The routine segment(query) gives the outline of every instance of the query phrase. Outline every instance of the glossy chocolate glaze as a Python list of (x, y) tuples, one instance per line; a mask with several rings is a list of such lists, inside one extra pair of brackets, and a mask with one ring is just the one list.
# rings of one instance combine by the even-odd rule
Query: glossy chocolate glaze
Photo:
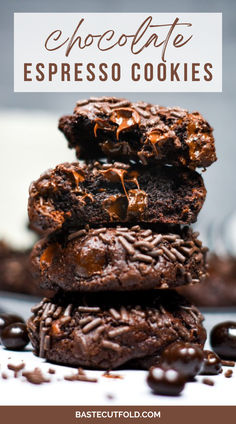
[(196, 346), (190, 343), (176, 342), (171, 345), (166, 349), (164, 351), (162, 357), (162, 362), (165, 366), (170, 367), (176, 370), (181, 374), (187, 379), (191, 379), (197, 375), (201, 369), (203, 362), (203, 353), (199, 346)]
[(236, 322), (227, 321), (221, 323), (217, 325), (211, 330), (210, 337), (210, 343), (213, 349), (221, 358), (225, 359), (229, 359), (236, 360)]

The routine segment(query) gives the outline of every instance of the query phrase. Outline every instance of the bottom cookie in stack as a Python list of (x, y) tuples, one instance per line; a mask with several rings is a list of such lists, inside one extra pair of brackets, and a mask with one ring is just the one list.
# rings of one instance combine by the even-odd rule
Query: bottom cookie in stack
[(196, 307), (189, 304), (182, 296), (171, 290), (153, 290), (121, 293), (107, 292), (84, 294), (76, 293), (59, 293), (51, 300), (46, 298), (38, 305), (32, 308), (33, 315), (28, 321), (29, 335), (36, 355), (56, 363), (98, 369), (108, 370), (127, 365), (128, 367), (147, 368), (157, 363), (162, 352), (167, 346), (176, 341), (183, 341), (197, 344), (203, 347), (206, 337), (206, 332), (202, 325), (203, 317)]

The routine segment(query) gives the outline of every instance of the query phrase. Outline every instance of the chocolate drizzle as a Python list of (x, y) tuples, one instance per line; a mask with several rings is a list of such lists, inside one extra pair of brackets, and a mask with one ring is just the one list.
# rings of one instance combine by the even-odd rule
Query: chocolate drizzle
[[(164, 127), (155, 128), (150, 131), (147, 135), (147, 137), (146, 144), (151, 143), (151, 144), (153, 151), (154, 156), (158, 158), (158, 157), (161, 153), (160, 149), (162, 141), (163, 142), (165, 142), (169, 139), (174, 138), (174, 133), (169, 132), (168, 127), (162, 126)], [(180, 142), (179, 145), (181, 146)], [(141, 154), (143, 153), (142, 151)]]
[[(97, 137), (98, 135), (98, 130), (107, 130), (105, 131), (113, 130), (115, 125), (116, 127), (117, 125), (116, 134), (117, 141), (121, 132), (131, 128), (132, 127), (139, 125), (140, 121), (140, 117), (137, 110), (129, 108), (121, 107), (113, 109), (111, 116), (107, 119), (96, 118), (94, 128), (94, 136)], [(110, 112), (107, 110), (108, 114)]]
[(100, 171), (104, 178), (113, 183), (121, 182), (126, 197), (128, 197), (128, 195), (125, 187), (124, 178), (127, 173), (128, 172), (124, 169), (121, 169), (113, 167), (110, 167), (109, 169), (103, 170)]
[(94, 130), (94, 135), (96, 138), (98, 134), (97, 131), (102, 129), (103, 130), (111, 130), (113, 129), (113, 125), (109, 124), (110, 123), (106, 120), (99, 118), (98, 117), (95, 121)]
[(116, 133), (116, 137), (118, 141), (119, 137), (119, 136), (121, 132), (135, 126), (138, 126), (140, 122), (140, 117), (137, 111), (131, 108), (116, 108), (115, 110), (114, 108), (110, 119), (109, 117), (110, 121), (118, 125), (118, 127)]
[(83, 181), (84, 181), (85, 178), (83, 173), (80, 171), (79, 173), (77, 170), (77, 172), (73, 170), (72, 172), (76, 185), (77, 188), (79, 188), (79, 183)]
[[(100, 171), (104, 178), (112, 183), (116, 183), (121, 182), (127, 201), (121, 196), (118, 195), (114, 196), (110, 196), (104, 203), (106, 209), (112, 218), (114, 216), (124, 220), (127, 214), (137, 216), (137, 213), (141, 217), (147, 207), (147, 192), (140, 190), (139, 181), (138, 183), (139, 172), (136, 170), (129, 170), (121, 168), (120, 169), (120, 165), (115, 163), (114, 165), (105, 169)], [(137, 189), (131, 189), (127, 191), (125, 185), (126, 181), (130, 183), (134, 183), (137, 187)]]

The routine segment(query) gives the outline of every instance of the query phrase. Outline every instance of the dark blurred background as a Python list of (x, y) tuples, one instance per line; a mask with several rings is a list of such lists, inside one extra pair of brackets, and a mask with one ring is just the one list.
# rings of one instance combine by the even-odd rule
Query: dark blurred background
[[(14, 117), (19, 111), (27, 129), (27, 112), (31, 117), (34, 110), (38, 126), (52, 116), (55, 129), (55, 137), (66, 145), (60, 133), (56, 134), (56, 120), (62, 113), (71, 113), (77, 99), (93, 95), (89, 93), (13, 93), (13, 12), (146, 12), (223, 12), (223, 93), (120, 93), (120, 96), (128, 97), (133, 100), (143, 100), (168, 106), (176, 105), (193, 111), (198, 109), (215, 129), (215, 133), (218, 161), (203, 174), (208, 191), (207, 200), (199, 218), (199, 224), (216, 222), (224, 223), (228, 214), (232, 213), (236, 205), (235, 162), (236, 151), (235, 130), (236, 119), (234, 115), (235, 111), (236, 97), (235, 71), (236, 61), (236, 30), (235, 26), (236, 6), (236, 1), (232, 0), (178, 0), (167, 0), (163, 1), (155, 0), (121, 0), (117, 1), (107, 0), (68, 0), (64, 2), (53, 0), (44, 1), (18, 0), (5, 1), (1, 0), (0, 31), (1, 55), (0, 101), (1, 127), (8, 123), (2, 133), (9, 137), (9, 125), (14, 126), (14, 120), (9, 119), (14, 108)], [(35, 178), (37, 178), (36, 170), (44, 171), (43, 167), (45, 162), (39, 163), (38, 155), (34, 160), (39, 166), (35, 168)], [(4, 149), (4, 139), (0, 140), (0, 155), (6, 155), (6, 145)], [(41, 150), (50, 145), (50, 139), (42, 143)], [(34, 141), (34, 130), (30, 134), (30, 142), (33, 147)], [(23, 170), (18, 159), (14, 163), (19, 165), (19, 170)], [(12, 146), (11, 153), (14, 157), (14, 150)], [(26, 130), (25, 137), (29, 137)], [(63, 162), (64, 157), (59, 156)], [(3, 177), (1, 173), (1, 186)], [(24, 131), (23, 126), (19, 130)], [(69, 157), (73, 157), (71, 151)], [(25, 151), (21, 151), (23, 156)]]

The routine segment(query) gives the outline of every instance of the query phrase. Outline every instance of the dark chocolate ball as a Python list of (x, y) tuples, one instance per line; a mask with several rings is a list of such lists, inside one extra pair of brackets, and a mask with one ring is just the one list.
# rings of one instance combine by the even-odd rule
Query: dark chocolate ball
[(14, 350), (22, 350), (29, 342), (28, 334), (27, 329), (25, 324), (20, 322), (10, 324), (3, 329), (1, 337), (2, 343), (7, 349)]
[(228, 321), (227, 322), (223, 322), (215, 326), (212, 330), (210, 334), (210, 343), (214, 351), (222, 358), (227, 359), (236, 360), (236, 322)]
[(200, 347), (196, 345), (189, 343), (179, 342), (175, 342), (165, 349), (162, 355), (162, 361), (165, 366), (171, 367), (179, 372), (184, 375), (186, 379), (191, 379), (198, 374), (202, 366), (203, 360), (203, 353)]
[(172, 396), (176, 396), (180, 394), (183, 389), (185, 385), (186, 380), (184, 376), (176, 370), (171, 368), (166, 368), (162, 366), (158, 366), (156, 367), (152, 367), (149, 371), (147, 379), (147, 382), (149, 386), (155, 394)]
[(0, 315), (0, 336), (1, 338), (1, 334), (4, 328), (10, 324), (17, 322), (20, 322), (24, 323), (24, 322), (23, 318), (19, 316), (14, 314), (9, 314), (3, 313), (1, 314)]
[(220, 373), (222, 369), (222, 366), (221, 361), (218, 355), (214, 352), (208, 350), (204, 350), (203, 353), (204, 355), (202, 367), (200, 373), (202, 375), (216, 375)]

